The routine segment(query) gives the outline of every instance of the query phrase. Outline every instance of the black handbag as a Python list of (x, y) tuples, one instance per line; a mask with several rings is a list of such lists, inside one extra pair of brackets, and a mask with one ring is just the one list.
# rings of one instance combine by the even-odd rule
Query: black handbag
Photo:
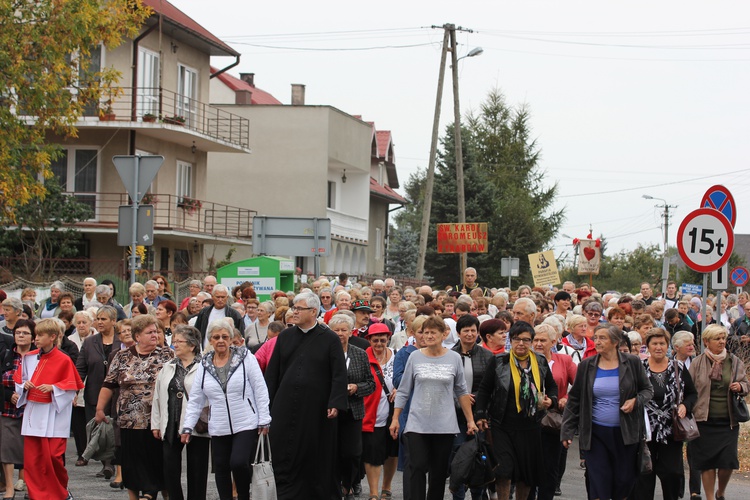
[(645, 437), (640, 440), (637, 458), (638, 469), (640, 474), (647, 475), (653, 473), (653, 464), (651, 455), (650, 450), (646, 441)]
[(681, 379), (679, 369), (679, 363), (673, 360), (676, 382), (678, 390), (676, 407), (672, 411), (672, 423), (673, 439), (676, 441), (682, 441), (686, 442), (691, 441), (700, 437), (700, 433), (698, 429), (697, 423), (693, 415), (687, 415), (681, 418), (678, 415), (677, 408), (683, 401), (683, 395)]
[(746, 422), (750, 419), (750, 415), (747, 404), (744, 397), (739, 393), (735, 393), (732, 398), (732, 408), (735, 419), (738, 422)]
[(547, 429), (558, 431), (560, 431), (562, 426), (563, 414), (556, 410), (548, 409), (544, 415), (541, 420), (541, 426)]

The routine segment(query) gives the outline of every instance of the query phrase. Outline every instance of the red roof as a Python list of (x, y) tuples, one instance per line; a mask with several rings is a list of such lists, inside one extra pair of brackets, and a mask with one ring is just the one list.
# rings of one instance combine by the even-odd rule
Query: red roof
[(404, 205), (408, 203), (406, 199), (401, 196), (388, 186), (383, 186), (379, 184), (375, 179), (371, 177), (370, 180), (370, 193), (381, 198), (385, 199), (391, 203)]
[(378, 157), (382, 158), (386, 161), (390, 162), (394, 162), (394, 158), (390, 157), (393, 152), (391, 148), (391, 131), (381, 131), (376, 131), (376, 136), (378, 151)]
[(156, 14), (161, 14), (168, 20), (208, 43), (226, 54), (211, 54), (214, 55), (226, 55), (239, 56), (240, 54), (231, 47), (214, 35), (168, 1), (166, 0), (142, 0), (143, 5), (147, 6), (152, 8)]
[[(251, 92), (251, 104), (256, 105), (266, 105), (281, 104), (283, 103), (269, 93), (251, 85), (243, 80), (233, 76), (226, 72), (217, 76), (217, 78), (233, 91), (247, 91)], [(218, 71), (218, 68), (211, 67), (211, 72), (214, 73)]]

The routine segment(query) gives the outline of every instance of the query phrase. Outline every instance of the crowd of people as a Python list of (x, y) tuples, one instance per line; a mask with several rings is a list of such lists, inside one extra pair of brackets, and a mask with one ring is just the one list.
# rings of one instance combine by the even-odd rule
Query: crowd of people
[[(745, 361), (750, 357), (750, 295), (724, 295), (716, 313), (698, 297), (680, 296), (673, 281), (658, 298), (648, 282), (636, 293), (599, 292), (589, 284), (564, 283), (560, 288), (489, 288), (479, 285), (476, 269), (466, 268), (461, 284), (442, 289), (401, 287), (391, 278), (355, 284), (344, 274), (307, 280), (296, 292), (279, 290), (261, 302), (250, 281), (230, 289), (211, 276), (189, 282), (187, 298), (177, 297), (163, 275), (129, 286), (126, 306), (115, 300), (115, 283), (85, 278), (81, 297), (72, 295), (61, 281), (51, 284), (47, 298), (37, 304), (34, 288), (1, 296), (0, 347), (4, 400), (0, 429), (0, 461), (5, 500), (21, 492), (31, 499), (71, 499), (64, 455), (68, 436), (75, 440), (75, 468), (101, 462), (92, 475), (110, 482), (111, 488), (127, 490), (130, 499), (205, 499), (211, 469), (220, 499), (250, 499), (252, 464), (261, 433), (268, 436), (279, 498), (391, 500), (395, 473), (401, 469), (405, 500), (443, 499), (448, 476), (453, 499), (550, 499), (561, 494), (569, 447), (577, 439), (589, 499), (653, 499), (657, 477), (665, 499), (722, 500), (738, 462), (739, 417), (735, 404), (750, 392)], [(493, 463), (491, 480), (480, 484), (464, 482), (450, 465), (466, 446), (486, 442)], [(678, 422), (693, 416), (699, 435), (686, 442), (673, 431)], [(653, 467), (646, 471), (639, 466), (648, 451)], [(187, 488), (181, 483), (184, 450)], [(687, 479), (682, 452), (687, 448)]]

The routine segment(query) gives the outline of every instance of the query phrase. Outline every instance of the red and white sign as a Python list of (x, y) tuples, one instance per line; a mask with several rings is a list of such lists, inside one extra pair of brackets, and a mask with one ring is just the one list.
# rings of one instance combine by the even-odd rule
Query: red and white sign
[(700, 208), (687, 215), (680, 225), (677, 235), (677, 244), (679, 253), (683, 261), (690, 268), (698, 272), (706, 273), (714, 271), (727, 263), (734, 247), (734, 236), (733, 229), (729, 220), (717, 210), (710, 208)]

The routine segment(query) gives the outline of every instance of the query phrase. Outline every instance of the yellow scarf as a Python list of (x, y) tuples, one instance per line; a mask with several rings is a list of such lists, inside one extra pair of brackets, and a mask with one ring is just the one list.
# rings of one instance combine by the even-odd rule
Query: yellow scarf
[(519, 369), (516, 363), (516, 360), (521, 361), (530, 360), (531, 370), (535, 386), (540, 393), (541, 391), (540, 376), (538, 362), (536, 356), (529, 353), (524, 357), (517, 357), (511, 349), (510, 356), (510, 364), (515, 396), (517, 411), (521, 413), (520, 394), (520, 381), (521, 377)]

